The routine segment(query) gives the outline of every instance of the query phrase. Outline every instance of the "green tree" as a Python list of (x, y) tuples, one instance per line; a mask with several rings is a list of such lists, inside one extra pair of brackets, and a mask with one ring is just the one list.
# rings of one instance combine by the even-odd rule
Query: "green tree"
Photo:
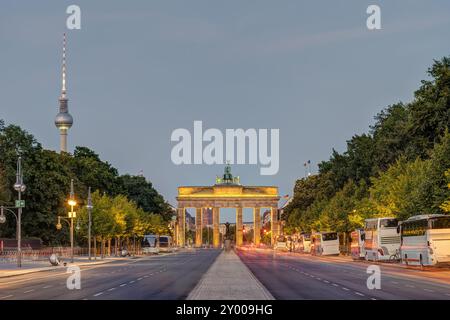
[[(450, 211), (450, 198), (447, 199), (449, 200), (447, 200), (441, 205), (441, 209), (445, 212), (449, 213)], [(447, 179), (448, 184), (447, 185), (449, 190), (450, 188), (450, 169), (446, 171), (445, 175)]]
[(411, 137), (407, 131), (409, 123), (409, 108), (402, 103), (398, 103), (388, 107), (375, 116), (376, 123), (370, 128), (374, 139), (374, 150), (373, 154), (376, 167), (383, 171), (385, 171), (400, 155), (404, 154), (405, 148), (409, 142)]
[(120, 178), (122, 189), (122, 193), (126, 195), (129, 199), (133, 201), (141, 208), (145, 211), (151, 213), (161, 214), (165, 221), (169, 221), (172, 216), (172, 211), (169, 205), (159, 193), (153, 188), (152, 183), (146, 180), (145, 177), (139, 176), (132, 176), (127, 174), (120, 176)]
[(428, 74), (432, 80), (422, 80), (422, 86), (415, 93), (415, 99), (410, 106), (410, 120), (408, 130), (408, 136), (413, 137), (408, 152), (422, 157), (427, 157), (427, 150), (432, 149), (434, 144), (439, 142), (439, 139), (450, 126), (450, 57), (445, 57), (438, 61), (436, 59), (431, 68), (428, 69)]
[(378, 177), (372, 179), (372, 185), (370, 189), (370, 195), (375, 211), (375, 216), (395, 216), (402, 220), (406, 219), (413, 215), (424, 214), (429, 213), (430, 204), (427, 199), (427, 182), (430, 172), (430, 161), (418, 158), (412, 162), (408, 162), (405, 157), (401, 157), (383, 173)]

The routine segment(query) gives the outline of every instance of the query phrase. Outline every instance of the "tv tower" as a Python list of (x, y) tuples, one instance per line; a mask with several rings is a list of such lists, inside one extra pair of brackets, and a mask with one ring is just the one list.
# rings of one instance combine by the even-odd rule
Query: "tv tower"
[(64, 32), (63, 39), (63, 44), (62, 67), (62, 86), (61, 95), (59, 99), (59, 112), (55, 118), (55, 126), (59, 129), (60, 135), (60, 152), (67, 152), (67, 137), (68, 131), (71, 127), (73, 123), (73, 119), (68, 110), (68, 101), (66, 93), (66, 35)]

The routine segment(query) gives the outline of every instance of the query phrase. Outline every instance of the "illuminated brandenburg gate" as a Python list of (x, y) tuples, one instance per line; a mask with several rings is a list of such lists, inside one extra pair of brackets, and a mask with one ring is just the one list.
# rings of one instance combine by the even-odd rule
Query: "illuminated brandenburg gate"
[(236, 245), (239, 246), (243, 244), (243, 208), (252, 208), (254, 220), (254, 245), (260, 245), (261, 208), (270, 208), (271, 212), (272, 245), (279, 232), (278, 211), (278, 202), (280, 198), (278, 195), (278, 187), (272, 186), (244, 186), (240, 184), (239, 177), (233, 177), (231, 173), (231, 168), (227, 164), (223, 178), (216, 178), (216, 184), (212, 186), (182, 186), (178, 187), (177, 205), (177, 223), (175, 237), (179, 246), (185, 246), (185, 233), (186, 227), (185, 208), (196, 208), (195, 225), (196, 234), (195, 241), (195, 246), (198, 247), (202, 246), (203, 213), (207, 208), (212, 208), (213, 220), (213, 245), (217, 248), (221, 246), (220, 241), (219, 229), (220, 217), (220, 208), (236, 208)]

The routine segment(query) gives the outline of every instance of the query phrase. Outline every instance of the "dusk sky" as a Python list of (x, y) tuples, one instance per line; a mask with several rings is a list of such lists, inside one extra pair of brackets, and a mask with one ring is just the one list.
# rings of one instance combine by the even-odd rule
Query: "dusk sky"
[[(260, 165), (233, 165), (232, 170), (245, 185), (279, 185), (280, 195), (291, 194), (295, 179), (304, 176), (303, 162), (311, 160), (313, 173), (317, 170), (317, 163), (328, 159), (333, 148), (341, 152), (352, 135), (367, 132), (376, 114), (390, 104), (409, 101), (434, 60), (450, 54), (450, 1), (237, 1), (233, 0), (221, 1), (31, 1), (27, 2), (3, 0), (0, 5), (0, 117), (8, 124), (17, 124), (31, 133), (48, 149), (58, 150), (59, 136), (54, 123), (61, 86), (61, 58), (62, 34), (67, 31), (68, 45), (67, 61), (69, 110), (75, 120), (68, 139), (70, 152), (77, 145), (90, 147), (122, 173), (138, 174), (141, 170), (168, 202), (176, 206), (177, 187), (181, 185), (212, 185), (223, 172), (224, 165), (174, 165), (169, 157), (174, 143), (170, 141), (172, 130), (184, 127), (193, 133), (193, 120), (201, 120), (205, 129), (280, 129), (280, 168), (277, 175), (260, 176)], [(66, 7), (72, 3), (81, 7), (81, 30), (66, 30)], [(374, 3), (381, 7), (382, 30), (367, 30), (367, 6)], [(233, 214), (226, 210), (221, 219), (235, 222)], [(251, 220), (251, 212), (244, 213), (244, 221)]]

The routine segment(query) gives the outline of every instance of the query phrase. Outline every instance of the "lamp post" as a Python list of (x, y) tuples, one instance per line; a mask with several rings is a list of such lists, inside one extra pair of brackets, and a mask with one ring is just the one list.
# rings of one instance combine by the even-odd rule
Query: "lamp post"
[(58, 216), (58, 221), (56, 225), (57, 230), (61, 230), (62, 228), (61, 220), (65, 221), (69, 226), (71, 229), (71, 249), (72, 247), (71, 256), (71, 261), (73, 264), (73, 250), (72, 241), (73, 223), (73, 219), (70, 219)]
[[(2, 224), (6, 222), (5, 210), (13, 214), (16, 220), (16, 226), (18, 223), (18, 215), (12, 210), (11, 209), (16, 207), (7, 207), (1, 206), (0, 209), (0, 224)], [(19, 251), (18, 248), (16, 253), (17, 255), (17, 263), (18, 267), (21, 267), (21, 260), (19, 257)], [(16, 232), (17, 234), (17, 231)]]
[(68, 219), (64, 218), (58, 216), (58, 222), (56, 226), (56, 227), (59, 231), (62, 227), (62, 226), (60, 222), (61, 218), (65, 221), (69, 223), (70, 227), (70, 231), (71, 253), (71, 263), (75, 262), (74, 261), (74, 218), (76, 218), (76, 212), (73, 211), (73, 209), (76, 204), (73, 187), (73, 179), (71, 179), (71, 187), (70, 196), (68, 202), (71, 208), (71, 210), (68, 214)]
[(21, 222), (22, 208), (23, 206), (21, 198), (21, 194), (26, 190), (26, 186), (23, 182), (23, 175), (21, 165), (21, 156), (18, 157), (17, 165), (16, 178), (16, 182), (13, 187), (18, 193), (18, 200), (16, 206), (17, 208), (18, 206), (17, 225), (17, 264), (20, 269), (21, 266), (21, 257), (22, 259), (21, 252)]
[(91, 218), (92, 210), (93, 208), (91, 194), (91, 187), (89, 187), (88, 192), (87, 208), (88, 212), (88, 244), (88, 255), (90, 261), (91, 259), (91, 227), (92, 223)]

